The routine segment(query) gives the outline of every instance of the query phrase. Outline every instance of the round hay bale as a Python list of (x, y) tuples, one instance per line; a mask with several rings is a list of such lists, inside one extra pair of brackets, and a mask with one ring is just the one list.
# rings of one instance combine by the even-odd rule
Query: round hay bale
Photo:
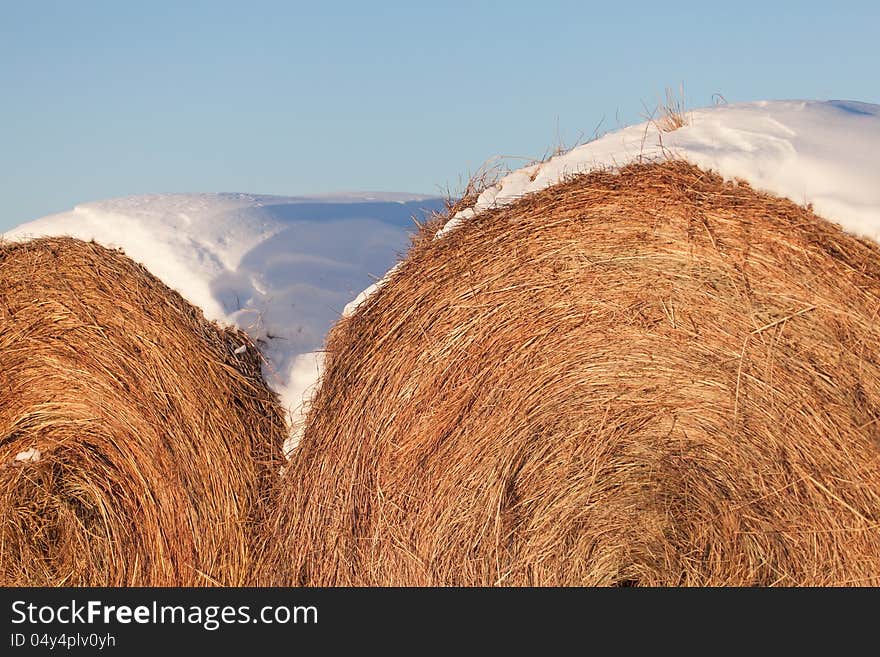
[(310, 412), (302, 442), (285, 475), (266, 580), (291, 585), (801, 585), (880, 584), (880, 247), (848, 235), (801, 206), (722, 179), (679, 160), (584, 175), (477, 216), (439, 240), (428, 229), (390, 280), (327, 338), (327, 370)]
[(239, 584), (249, 581), (254, 567), (253, 539), (264, 516), (269, 487), (277, 475), (285, 430), (282, 409), (261, 380), (259, 354), (244, 334), (206, 322), (201, 312), (120, 252), (68, 238), (0, 244), (0, 514), (0, 577), (3, 585), (184, 585)]

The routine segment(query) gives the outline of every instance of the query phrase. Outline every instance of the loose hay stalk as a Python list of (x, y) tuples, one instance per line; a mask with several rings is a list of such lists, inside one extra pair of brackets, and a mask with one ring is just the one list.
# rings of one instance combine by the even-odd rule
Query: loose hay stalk
[[(279, 467), (284, 424), (281, 407), (262, 382), (257, 351), (244, 334), (207, 323), (199, 311), (119, 252), (67, 238), (0, 244), (0, 514), (0, 579), (3, 585), (232, 585), (251, 581), (254, 563), (253, 539), (264, 519), (268, 493)], [(244, 354), (233, 353), (242, 344), (249, 346)]]
[(499, 209), (482, 213), (440, 240), (424, 234), (391, 281), (330, 333), (324, 382), (312, 404), (304, 437), (286, 474), (262, 577), (268, 583), (323, 585), (880, 585), (880, 247), (850, 236), (801, 207), (675, 161), (583, 175)]

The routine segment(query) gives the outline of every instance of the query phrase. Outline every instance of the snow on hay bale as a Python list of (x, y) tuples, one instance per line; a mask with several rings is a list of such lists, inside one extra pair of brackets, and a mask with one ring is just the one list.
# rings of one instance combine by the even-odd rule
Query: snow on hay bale
[(342, 321), (327, 338), (328, 366), (310, 412), (304, 438), (286, 473), (271, 557), (274, 581), (315, 585), (790, 585), (880, 584), (880, 247), (846, 234), (798, 205), (722, 179), (679, 160), (584, 175), (478, 215), (438, 240), (427, 230), (400, 268), (353, 316)]
[(237, 584), (248, 580), (253, 567), (252, 540), (264, 512), (267, 489), (277, 472), (284, 431), (281, 409), (261, 380), (258, 353), (243, 334), (207, 323), (200, 312), (120, 252), (68, 238), (0, 244), (0, 514), (0, 577), (3, 585), (184, 585)]

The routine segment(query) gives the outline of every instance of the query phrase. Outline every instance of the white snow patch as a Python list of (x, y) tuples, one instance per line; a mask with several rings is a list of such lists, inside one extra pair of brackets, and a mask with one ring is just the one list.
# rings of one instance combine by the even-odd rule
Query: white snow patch
[(349, 317), (353, 315), (359, 306), (376, 292), (382, 284), (390, 278), (399, 268), (401, 263), (397, 263), (392, 268), (388, 270), (384, 277), (369, 286), (363, 290), (350, 302), (343, 308), (342, 317)]
[(14, 460), (17, 462), (36, 462), (40, 460), (42, 455), (40, 450), (36, 448), (30, 448), (20, 452), (15, 456)]
[(287, 385), (283, 391), (279, 390), (283, 397), (292, 401), (292, 411), (290, 415), (290, 434), (284, 445), (284, 453), (288, 457), (298, 445), (303, 435), (305, 419), (309, 409), (309, 403), (319, 384), (324, 369), (325, 353), (320, 351), (297, 355), (292, 365)]

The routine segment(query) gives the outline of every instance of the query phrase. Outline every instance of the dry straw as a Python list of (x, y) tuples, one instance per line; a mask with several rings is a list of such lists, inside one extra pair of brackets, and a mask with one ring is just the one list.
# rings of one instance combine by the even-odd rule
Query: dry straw
[(328, 337), (328, 368), (286, 477), (262, 578), (268, 583), (324, 585), (880, 585), (880, 247), (847, 235), (806, 209), (675, 161), (580, 176), (499, 209), (484, 212), (438, 241), (427, 228), (398, 272), (352, 317), (341, 322)]
[(277, 472), (284, 429), (281, 407), (262, 382), (257, 351), (243, 334), (207, 323), (199, 311), (122, 254), (93, 244), (64, 238), (0, 245), (0, 581), (4, 585), (203, 585), (248, 583), (254, 566), (253, 538), (264, 519), (268, 490)]

